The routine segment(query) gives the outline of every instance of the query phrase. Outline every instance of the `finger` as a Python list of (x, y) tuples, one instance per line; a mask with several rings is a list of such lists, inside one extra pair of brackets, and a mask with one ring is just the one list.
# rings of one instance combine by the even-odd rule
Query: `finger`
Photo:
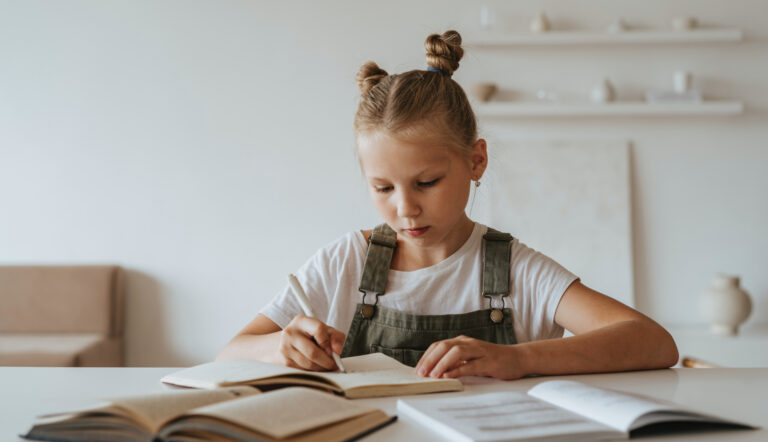
[[(335, 344), (339, 347), (343, 346), (344, 334), (334, 328), (329, 326), (317, 319), (301, 315), (295, 318), (295, 326), (304, 333), (313, 339), (329, 356), (334, 350), (334, 340), (339, 341), (341, 345)], [(337, 353), (342, 352), (340, 347)]]
[(341, 353), (345, 337), (343, 333), (332, 327), (322, 324), (322, 326), (318, 327), (314, 335), (313, 334), (315, 340), (321, 348), (323, 348), (330, 355), (331, 351), (339, 354)]
[[(434, 368), (434, 364), (454, 345), (465, 343), (470, 343), (475, 340), (462, 334), (453, 338), (435, 342), (429, 346), (425, 353), (414, 368), (416, 373), (425, 372), (422, 376), (426, 376)], [(441, 352), (439, 354), (434, 352)]]
[(330, 338), (332, 349), (332, 351), (338, 354), (341, 354), (345, 341), (346, 337), (344, 333), (334, 328), (331, 328), (332, 332)]
[(430, 377), (435, 378), (439, 378), (447, 371), (452, 369), (457, 366), (462, 364), (462, 361), (467, 361), (475, 358), (469, 346), (461, 344), (457, 344), (452, 346), (450, 350), (444, 354), (442, 358), (437, 362), (432, 370), (429, 374)]
[(332, 370), (337, 367), (331, 358), (324, 349), (318, 346), (315, 341), (305, 336), (302, 336), (292, 341), (293, 347), (305, 357), (314, 363), (322, 367), (322, 369), (328, 370)]
[(313, 362), (292, 346), (287, 358), (288, 362), (287, 366), (291, 366), (297, 368), (314, 371), (322, 371), (325, 369), (323, 367)]
[(484, 375), (482, 364), (478, 362), (480, 360), (478, 359), (466, 361), (443, 373), (442, 378), (456, 378), (464, 376), (480, 376)]
[(426, 377), (431, 373), (435, 366), (450, 349), (453, 346), (454, 340), (449, 338), (448, 340), (438, 341), (430, 345), (420, 359), (415, 368), (417, 375)]

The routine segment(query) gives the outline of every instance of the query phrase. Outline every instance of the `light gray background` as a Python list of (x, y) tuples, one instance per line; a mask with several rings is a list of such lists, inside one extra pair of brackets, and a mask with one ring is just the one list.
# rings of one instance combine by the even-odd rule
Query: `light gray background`
[[(352, 120), (358, 93), (353, 78), (360, 64), (372, 58), (391, 73), (424, 66), (423, 42), (428, 33), (457, 27), (467, 38), (478, 31), (479, 3), (460, 1), (423, 1), (355, 2), (179, 1), (0, 0), (0, 263), (117, 263), (129, 269), (127, 309), (127, 361), (134, 366), (190, 364), (210, 359), (285, 283), (285, 277), (320, 247), (348, 231), (373, 226), (378, 219), (367, 197), (352, 151)], [(756, 303), (752, 321), (768, 321), (768, 203), (768, 156), (766, 2), (758, 0), (538, 1), (484, 2), (493, 8), (497, 31), (525, 30), (530, 17), (545, 9), (552, 22), (566, 27), (600, 29), (620, 15), (634, 25), (664, 27), (673, 16), (694, 15), (704, 24), (743, 28), (747, 41), (734, 44), (542, 48), (506, 50), (469, 50), (454, 79), (466, 86), (481, 80), (497, 81), (506, 89), (530, 92), (546, 87), (578, 99), (606, 74), (613, 80), (622, 99), (639, 97), (643, 89), (670, 87), (673, 70), (690, 69), (708, 97), (744, 99), (747, 113), (737, 117), (512, 119), (481, 122), (483, 133), (505, 138), (630, 140), (631, 213), (636, 306), (666, 324), (699, 322), (694, 303), (715, 272), (738, 273)], [(491, 141), (491, 152), (504, 147)]]

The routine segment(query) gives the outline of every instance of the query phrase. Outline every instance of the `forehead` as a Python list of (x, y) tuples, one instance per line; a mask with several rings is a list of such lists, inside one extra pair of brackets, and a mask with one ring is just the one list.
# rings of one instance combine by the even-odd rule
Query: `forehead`
[(401, 138), (395, 137), (385, 132), (377, 132), (369, 134), (362, 134), (358, 136), (357, 141), (358, 152), (361, 165), (366, 176), (383, 178), (394, 175), (400, 175), (417, 174), (432, 168), (450, 167), (458, 158), (453, 151), (438, 140), (417, 137)]

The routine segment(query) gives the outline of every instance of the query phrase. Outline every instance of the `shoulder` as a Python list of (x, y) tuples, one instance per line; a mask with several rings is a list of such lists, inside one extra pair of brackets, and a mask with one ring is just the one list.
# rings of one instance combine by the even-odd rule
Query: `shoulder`
[(339, 237), (320, 248), (315, 255), (315, 258), (320, 258), (326, 260), (342, 260), (351, 255), (357, 255), (365, 252), (367, 245), (367, 235), (360, 231), (351, 231)]

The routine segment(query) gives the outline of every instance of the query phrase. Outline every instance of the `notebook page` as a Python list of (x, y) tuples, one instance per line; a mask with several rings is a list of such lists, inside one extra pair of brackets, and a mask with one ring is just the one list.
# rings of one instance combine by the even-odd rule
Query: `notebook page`
[(656, 402), (651, 400), (616, 391), (591, 386), (574, 381), (557, 380), (540, 383), (528, 391), (529, 395), (536, 397), (600, 422), (617, 429), (626, 432), (630, 430), (633, 422), (639, 417), (649, 412), (656, 411), (671, 411), (675, 409), (660, 401)]
[(165, 376), (160, 380), (165, 383), (190, 387), (211, 389), (221, 385), (241, 383), (257, 379), (289, 374), (304, 374), (306, 371), (258, 361), (250, 360), (231, 359), (211, 362), (184, 369)]

